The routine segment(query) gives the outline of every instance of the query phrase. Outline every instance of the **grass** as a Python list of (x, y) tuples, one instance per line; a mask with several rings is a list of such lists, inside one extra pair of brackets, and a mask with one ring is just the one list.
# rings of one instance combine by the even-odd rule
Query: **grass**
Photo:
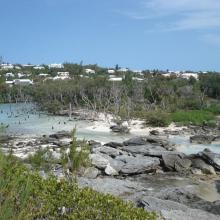
[(149, 213), (140, 208), (135, 207), (132, 203), (124, 202), (121, 200), (110, 195), (104, 195), (87, 188), (79, 188), (75, 182), (62, 180), (58, 182), (53, 176), (47, 179), (43, 179), (36, 173), (28, 171), (18, 160), (11, 155), (5, 156), (0, 151), (0, 219), (9, 220), (22, 220), (37, 219), (41, 220), (46, 219), (52, 219), (93, 220), (114, 220), (156, 220), (156, 215), (153, 213)]
[(192, 124), (195, 125), (202, 125), (202, 124), (211, 120), (214, 120), (214, 114), (208, 111), (202, 110), (198, 110), (186, 111), (180, 110), (182, 111), (177, 111), (170, 114), (169, 116), (171, 121), (181, 123), (184, 125)]

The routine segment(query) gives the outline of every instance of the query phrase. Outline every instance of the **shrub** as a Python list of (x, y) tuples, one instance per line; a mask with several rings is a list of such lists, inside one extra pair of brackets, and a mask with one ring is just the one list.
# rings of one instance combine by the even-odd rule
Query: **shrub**
[(28, 158), (23, 162), (26, 162), (30, 164), (34, 169), (48, 171), (53, 167), (51, 166), (57, 162), (54, 158), (53, 160), (52, 153), (47, 149), (40, 149), (33, 154), (28, 156)]
[(84, 167), (88, 165), (89, 163), (89, 155), (90, 151), (89, 146), (85, 141), (80, 141), (82, 142), (77, 141), (75, 133), (76, 133), (76, 129), (75, 128), (72, 132), (72, 142), (70, 146), (69, 152), (68, 154), (64, 153), (62, 155), (62, 163), (65, 167), (65, 164), (68, 164), (68, 167), (73, 173), (78, 171), (80, 167)]
[(110, 195), (104, 195), (87, 188), (81, 189), (73, 182), (69, 182), (62, 180), (58, 182), (53, 176), (47, 179), (43, 179), (37, 174), (29, 171), (18, 161), (12, 155), (6, 156), (0, 153), (0, 219), (9, 220), (49, 219), (65, 219), (82, 220), (89, 219), (93, 220), (95, 219), (100, 220), (104, 219), (108, 220), (112, 219), (125, 220), (131, 220), (135, 219), (142, 220), (155, 220), (156, 218), (155, 214), (146, 212), (142, 208), (137, 208), (131, 203), (126, 203)]
[(165, 127), (169, 126), (170, 122), (169, 115), (166, 113), (160, 112), (154, 111), (156, 112), (148, 112), (145, 116), (145, 120), (147, 125), (155, 127)]

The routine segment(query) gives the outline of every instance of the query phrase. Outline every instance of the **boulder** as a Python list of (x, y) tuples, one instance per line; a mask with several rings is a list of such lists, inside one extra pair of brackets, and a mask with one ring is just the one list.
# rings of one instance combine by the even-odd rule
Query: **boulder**
[(113, 131), (111, 132), (120, 133), (129, 133), (129, 128), (125, 126), (119, 125), (114, 125), (109, 128)]
[(159, 135), (161, 133), (157, 130), (151, 130), (149, 133), (152, 135)]
[(188, 170), (191, 166), (191, 161), (189, 159), (183, 158), (182, 158), (178, 155), (171, 155), (166, 154), (162, 155), (162, 158), (165, 168), (169, 170), (170, 171), (175, 171), (180, 172)]
[(162, 209), (161, 214), (165, 220), (198, 220), (196, 219), (203, 220), (219, 220), (219, 216), (217, 215), (212, 214), (199, 209), (192, 209), (188, 208), (188, 209), (184, 211), (182, 210), (163, 210)]
[(66, 138), (71, 138), (71, 133), (67, 131), (60, 131), (56, 133), (49, 136), (51, 138), (59, 139)]
[(108, 146), (114, 148), (123, 147), (123, 144), (122, 143), (114, 142), (110, 142), (108, 143), (107, 143), (103, 146)]
[(205, 150), (199, 153), (198, 155), (204, 159), (205, 161), (218, 170), (220, 170), (220, 154), (213, 153), (211, 150), (207, 149), (205, 149)]
[(123, 142), (124, 145), (127, 146), (134, 145), (132, 146), (136, 145), (134, 146), (139, 145), (145, 145), (147, 143), (146, 138), (147, 137), (140, 136), (139, 137), (135, 137)]
[(96, 168), (94, 167), (90, 167), (86, 169), (83, 176), (90, 179), (94, 179), (98, 176), (99, 172), (100, 171)]
[(89, 158), (91, 161), (92, 165), (94, 165), (96, 167), (100, 169), (105, 169), (109, 163), (110, 162), (101, 155), (99, 154), (91, 154), (90, 153)]
[(105, 174), (107, 174), (109, 176), (114, 176), (118, 175), (118, 172), (112, 167), (111, 166), (109, 163), (105, 169)]
[(131, 145), (122, 147), (121, 149), (124, 151), (134, 154), (141, 154), (146, 156), (161, 157), (163, 156), (161, 155), (183, 155), (182, 153), (175, 151), (169, 151), (164, 148), (163, 147), (150, 144), (146, 145), (141, 145), (133, 146)]
[(125, 164), (122, 168), (120, 172), (123, 174), (130, 175), (138, 174), (147, 172), (151, 172), (155, 170), (159, 166), (160, 162), (158, 158), (146, 157), (142, 156), (139, 156), (135, 157), (131, 157), (126, 159), (126, 163)]
[(100, 152), (108, 155), (114, 158), (119, 155), (121, 155), (124, 153), (122, 151), (111, 147), (105, 146), (101, 147), (99, 150)]
[(202, 144), (211, 144), (211, 143), (214, 139), (216, 137), (209, 135), (195, 135), (190, 137), (190, 141), (191, 143)]
[(89, 179), (82, 177), (78, 177), (77, 180), (79, 186), (84, 187), (90, 187), (95, 190), (102, 193), (106, 194), (108, 193), (118, 197), (125, 198), (126, 198), (137, 193), (143, 192), (146, 190), (142, 185), (141, 183), (124, 179), (117, 179), (113, 177), (105, 177), (101, 178), (99, 177), (95, 179)]
[(93, 140), (89, 140), (91, 141), (88, 141), (89, 147), (90, 145), (92, 149), (95, 148), (101, 147), (102, 146), (101, 143)]
[(193, 160), (192, 161), (192, 167), (196, 168), (202, 171), (203, 174), (211, 174), (216, 175), (216, 173), (213, 167), (204, 162), (202, 159), (197, 158)]
[(197, 209), (192, 209), (182, 204), (169, 200), (164, 200), (153, 197), (147, 196), (145, 196), (141, 201), (140, 205), (143, 206), (146, 211), (155, 212), (161, 215), (162, 215), (163, 219), (168, 220), (193, 220), (197, 219), (204, 220), (216, 220), (220, 217), (219, 216)]
[(197, 196), (197, 192), (195, 187), (193, 186), (187, 186), (183, 187), (172, 187), (164, 189), (154, 195), (156, 197), (163, 200), (169, 200), (173, 201), (186, 205), (191, 208), (200, 209), (205, 211), (210, 212), (214, 214), (220, 215), (220, 202), (216, 201), (217, 202), (212, 202), (206, 201)]

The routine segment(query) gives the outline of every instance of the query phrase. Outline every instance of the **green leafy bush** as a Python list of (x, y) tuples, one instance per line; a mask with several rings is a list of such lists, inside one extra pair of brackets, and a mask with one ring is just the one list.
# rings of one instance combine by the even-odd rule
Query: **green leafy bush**
[(159, 127), (166, 127), (170, 125), (171, 121), (170, 122), (169, 114), (161, 112), (154, 111), (156, 112), (147, 112), (146, 116), (145, 114), (145, 119), (146, 123), (148, 126)]
[(47, 179), (43, 179), (37, 174), (29, 171), (18, 161), (10, 155), (5, 157), (1, 152), (0, 155), (0, 219), (9, 220), (52, 219), (93, 220), (116, 220), (155, 220), (156, 218), (155, 213), (146, 213), (142, 208), (137, 208), (131, 203), (126, 203), (110, 195), (104, 195), (87, 188), (79, 188), (74, 182), (58, 181), (53, 176)]

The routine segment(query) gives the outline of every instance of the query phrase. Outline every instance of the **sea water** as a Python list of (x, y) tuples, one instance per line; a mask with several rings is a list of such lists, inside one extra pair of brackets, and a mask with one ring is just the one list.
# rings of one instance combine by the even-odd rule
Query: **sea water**
[[(113, 141), (118, 142), (122, 142), (127, 139), (135, 136), (138, 134), (116, 134), (108, 130), (96, 129), (92, 130), (93, 122), (82, 120), (69, 120), (69, 117), (48, 115), (44, 112), (39, 111), (36, 105), (32, 103), (17, 103), (15, 104), (0, 104), (0, 121), (6, 128), (6, 133), (12, 135), (28, 137), (33, 137), (52, 134), (62, 130), (66, 131), (70, 131), (76, 128), (77, 132), (76, 134), (78, 139), (94, 140), (99, 141), (104, 143)], [(189, 136), (178, 136), (170, 136), (170, 141), (177, 145), (177, 150), (187, 154), (197, 153), (207, 148), (211, 149), (213, 152), (220, 153), (220, 143), (212, 144), (193, 144), (189, 142)]]

